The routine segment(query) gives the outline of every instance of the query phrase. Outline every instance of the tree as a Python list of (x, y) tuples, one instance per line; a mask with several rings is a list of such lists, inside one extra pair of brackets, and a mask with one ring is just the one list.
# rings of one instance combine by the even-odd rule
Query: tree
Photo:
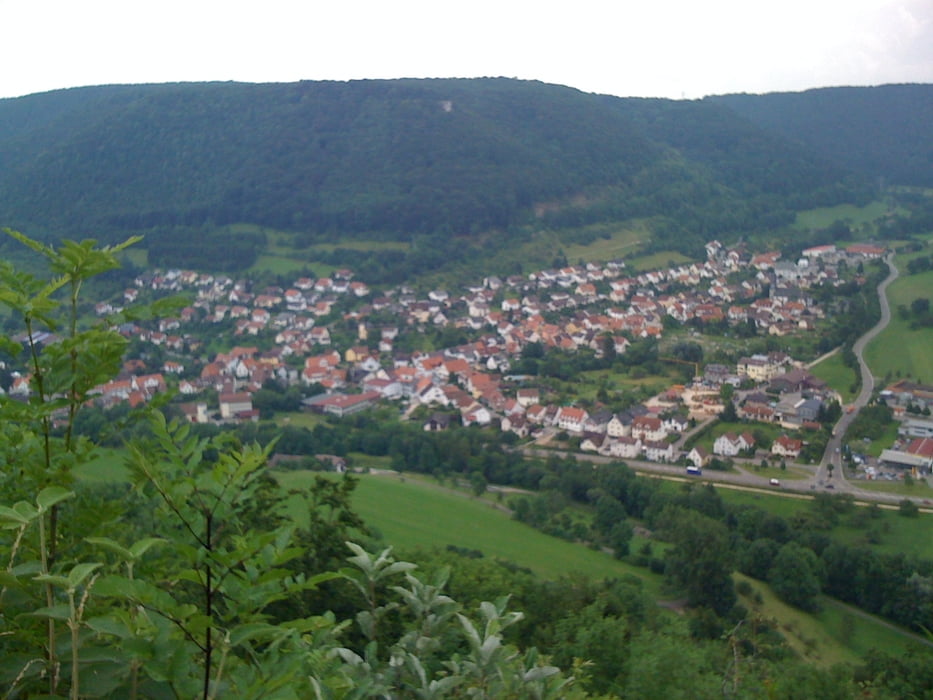
[(675, 584), (684, 589), (689, 605), (710, 608), (721, 616), (729, 612), (735, 603), (736, 597), (731, 575), (732, 565), (728, 536), (723, 524), (696, 512), (669, 506), (659, 518), (667, 524), (663, 530), (673, 545), (665, 554), (665, 572)]
[(930, 310), (930, 300), (927, 298), (915, 298), (910, 305), (911, 312), (914, 316), (921, 317), (927, 315)]
[(821, 591), (821, 581), (823, 577), (823, 567), (821, 562), (813, 551), (794, 542), (789, 542), (780, 549), (775, 557), (768, 576), (769, 583), (774, 591), (781, 599), (806, 611), (814, 612), (819, 609), (818, 598)]

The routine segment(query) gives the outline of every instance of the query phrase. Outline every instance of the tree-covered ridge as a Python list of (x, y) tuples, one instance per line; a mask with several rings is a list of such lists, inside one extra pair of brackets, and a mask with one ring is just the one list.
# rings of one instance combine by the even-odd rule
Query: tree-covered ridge
[(848, 87), (817, 89), (798, 93), (775, 93), (763, 95), (740, 94), (712, 97), (707, 100), (746, 118), (752, 123), (798, 143), (836, 164), (872, 178), (883, 178), (888, 184), (930, 187), (933, 183), (933, 131), (929, 128), (933, 118), (933, 88), (928, 85), (908, 85), (870, 87)]
[(357, 233), (406, 240), (417, 233), (439, 238), (513, 227), (546, 210), (553, 213), (544, 222), (557, 224), (663, 216), (659, 230), (675, 240), (767, 228), (788, 221), (791, 209), (859, 198), (861, 184), (845, 183), (845, 170), (822, 163), (811, 151), (762, 130), (728, 110), (708, 103), (610, 98), (543, 83), (502, 79), (317, 82), (255, 85), (224, 83), (94, 87), (47, 93), (0, 102), (0, 220), (39, 235), (115, 235), (172, 226), (210, 227), (246, 221), (318, 238)]

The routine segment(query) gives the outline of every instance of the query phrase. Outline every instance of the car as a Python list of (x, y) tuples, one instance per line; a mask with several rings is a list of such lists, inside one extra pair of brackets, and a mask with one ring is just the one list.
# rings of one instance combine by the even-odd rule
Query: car
[(779, 479), (775, 478), (771, 478), (768, 483), (772, 486), (780, 486), (780, 482)]
[(834, 489), (834, 485), (832, 484), (826, 484), (825, 488), (828, 489)]

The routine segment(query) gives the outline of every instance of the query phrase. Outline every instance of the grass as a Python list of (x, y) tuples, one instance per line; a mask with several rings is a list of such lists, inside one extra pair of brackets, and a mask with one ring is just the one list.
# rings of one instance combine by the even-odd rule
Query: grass
[(610, 227), (604, 224), (587, 227), (583, 230), (591, 230), (599, 235), (592, 243), (586, 244), (567, 243), (564, 247), (565, 254), (568, 262), (575, 263), (581, 260), (585, 262), (592, 262), (626, 258), (636, 253), (639, 246), (650, 239), (651, 234), (642, 226), (619, 228), (618, 225)]
[(714, 441), (722, 435), (730, 432), (738, 435), (744, 432), (764, 434), (769, 441), (773, 441), (788, 431), (775, 424), (752, 422), (727, 422), (718, 420), (689, 440), (685, 446), (689, 449), (696, 445), (702, 447), (712, 454)]
[(884, 431), (880, 437), (867, 443), (861, 441), (850, 443), (855, 451), (864, 453), (874, 457), (879, 457), (882, 451), (885, 449), (891, 448), (897, 437), (897, 432), (901, 422), (894, 420), (886, 425)]
[(684, 263), (688, 263), (694, 261), (682, 253), (675, 251), (661, 251), (652, 254), (632, 258), (626, 261), (628, 267), (637, 272), (647, 271), (665, 268)]
[(290, 425), (295, 427), (306, 428), (310, 430), (319, 425), (328, 423), (327, 418), (321, 414), (312, 413), (308, 411), (286, 412), (280, 412), (275, 414), (275, 423), (279, 426)]
[(883, 480), (867, 480), (855, 482), (859, 488), (869, 491), (915, 497), (933, 499), (933, 488), (923, 480), (915, 479), (912, 484), (907, 484), (902, 480), (893, 481)]
[(887, 206), (884, 202), (876, 201), (863, 207), (847, 204), (804, 211), (797, 214), (794, 227), (798, 229), (803, 229), (817, 230), (826, 228), (836, 221), (841, 220), (850, 223), (850, 226), (861, 226), (869, 235), (875, 231), (874, 223), (888, 212)]
[(395, 251), (406, 251), (410, 249), (410, 243), (402, 241), (351, 240), (344, 240), (338, 244), (324, 243), (314, 245), (309, 248), (310, 251), (331, 252), (337, 248), (353, 250), (364, 252)]
[(819, 600), (821, 609), (817, 614), (809, 614), (779, 600), (767, 584), (737, 573), (734, 580), (749, 582), (754, 592), (751, 597), (741, 596), (742, 604), (763, 618), (774, 620), (788, 644), (800, 657), (817, 666), (828, 667), (840, 663), (860, 663), (864, 655), (872, 649), (883, 649), (895, 654), (920, 645), (906, 632), (893, 629), (874, 616), (854, 611), (838, 601), (823, 597)]
[(247, 271), (255, 273), (260, 272), (269, 272), (275, 274), (291, 274), (309, 270), (317, 277), (328, 277), (335, 267), (319, 263), (314, 263), (302, 258), (286, 255), (262, 254)]
[(811, 477), (812, 473), (805, 469), (798, 467), (787, 467), (783, 470), (778, 466), (770, 466), (762, 468), (759, 461), (751, 464), (741, 463), (739, 466), (746, 472), (751, 475), (769, 479), (774, 478), (781, 480), (802, 480)]
[(869, 344), (865, 352), (866, 361), (876, 377), (907, 377), (920, 382), (933, 382), (933, 336), (933, 328), (911, 329), (909, 320), (902, 319), (897, 311), (900, 304), (909, 308), (912, 301), (917, 298), (933, 298), (933, 271), (912, 275), (906, 274), (906, 262), (911, 256), (897, 256), (895, 263), (901, 271), (901, 276), (887, 288), (887, 295), (892, 311), (891, 321), (885, 330)]
[[(401, 552), (418, 548), (443, 547), (449, 544), (480, 550), (487, 556), (503, 558), (530, 569), (546, 579), (576, 572), (598, 579), (632, 574), (644, 580), (648, 592), (656, 596), (660, 589), (660, 577), (584, 546), (553, 538), (515, 520), (497, 508), (494, 501), (472, 498), (408, 476), (362, 475), (354, 497), (354, 506), (365, 520), (381, 532), (386, 542)], [(280, 479), (289, 486), (297, 488), (314, 478), (314, 472), (281, 472)]]
[(856, 663), (860, 660), (858, 654), (843, 642), (834, 638), (828, 627), (814, 616), (779, 600), (767, 584), (737, 573), (733, 575), (737, 582), (744, 581), (750, 584), (754, 592), (750, 597), (740, 596), (741, 602), (753, 613), (776, 622), (779, 630), (789, 646), (802, 658), (808, 662), (823, 667), (827, 667), (840, 663)]
[(839, 393), (844, 403), (850, 403), (857, 395), (851, 389), (858, 379), (856, 372), (850, 367), (844, 364), (841, 353), (837, 352), (811, 367), (809, 371), (815, 376), (823, 380), (834, 390)]

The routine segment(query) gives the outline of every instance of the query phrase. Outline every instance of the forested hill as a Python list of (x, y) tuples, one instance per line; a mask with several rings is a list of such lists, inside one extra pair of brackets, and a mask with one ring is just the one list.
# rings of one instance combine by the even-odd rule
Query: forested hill
[(933, 187), (933, 85), (908, 84), (873, 87), (848, 87), (816, 89), (798, 93), (775, 93), (763, 95), (738, 94), (708, 98), (709, 102), (723, 106), (759, 125), (796, 141), (838, 164), (873, 178), (884, 178), (888, 184), (912, 185)]
[(310, 241), (357, 235), (407, 240), (420, 235), (437, 241), (496, 230), (515, 230), (520, 224), (576, 225), (605, 220), (649, 219), (660, 241), (695, 250), (708, 238), (770, 228), (789, 222), (793, 210), (869, 197), (872, 181), (804, 145), (727, 108), (729, 102), (625, 99), (594, 95), (543, 83), (505, 79), (292, 82), (281, 84), (202, 83), (79, 88), (0, 101), (0, 223), (40, 236), (94, 236), (105, 240), (132, 232), (207, 231), (223, 224), (245, 222), (291, 231)]

